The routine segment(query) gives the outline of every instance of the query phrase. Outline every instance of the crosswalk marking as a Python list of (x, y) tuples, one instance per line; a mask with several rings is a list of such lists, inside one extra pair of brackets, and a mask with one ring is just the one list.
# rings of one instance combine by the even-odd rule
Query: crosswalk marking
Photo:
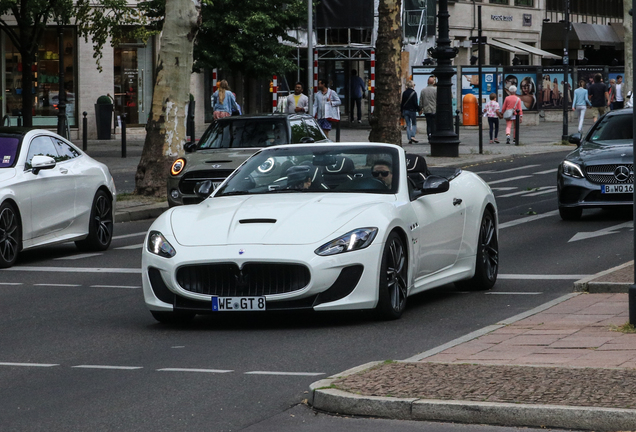
[(79, 254), (70, 256), (55, 258), (55, 260), (76, 260), (86, 258), (103, 255), (103, 253), (87, 253), (85, 254)]
[(495, 174), (506, 173), (521, 170), (532, 168), (540, 166), (539, 164), (532, 164), (534, 165), (529, 165), (501, 170), (497, 171), (493, 170), (476, 172), (476, 174)]
[(526, 175), (522, 176), (518, 176), (499, 180), (488, 182), (489, 185), (497, 184), (507, 182), (523, 179), (533, 177), (530, 175)]
[(143, 244), (134, 244), (136, 245), (132, 245), (120, 247), (115, 248), (113, 249), (124, 250), (141, 249), (143, 246)]

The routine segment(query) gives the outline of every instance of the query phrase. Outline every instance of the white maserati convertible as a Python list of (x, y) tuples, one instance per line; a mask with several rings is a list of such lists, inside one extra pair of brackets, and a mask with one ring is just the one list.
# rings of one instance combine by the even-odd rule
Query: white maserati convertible
[(0, 268), (10, 267), (15, 263), (21, 250), (57, 243), (74, 241), (80, 249), (93, 250), (103, 250), (109, 248), (113, 232), (113, 208), (116, 195), (114, 182), (106, 166), (94, 160), (60, 136), (47, 130), (20, 128), (0, 128), (0, 150), (2, 157), (0, 164)]
[(337, 144), (283, 146), (267, 148), (253, 155), (213, 192), (210, 181), (202, 182), (195, 188), (201, 196), (210, 196), (198, 205), (173, 208), (161, 215), (148, 230), (141, 262), (145, 303), (156, 320), (165, 323), (188, 322), (197, 314), (304, 309), (319, 311), (374, 309), (382, 319), (396, 319), (402, 315), (409, 295), (454, 282), (461, 284), (463, 289), (490, 289), (496, 281), (498, 272), (497, 206), (489, 186), (476, 174), (452, 168), (439, 168), (430, 173), (423, 157), (406, 154), (401, 147), (387, 144)]

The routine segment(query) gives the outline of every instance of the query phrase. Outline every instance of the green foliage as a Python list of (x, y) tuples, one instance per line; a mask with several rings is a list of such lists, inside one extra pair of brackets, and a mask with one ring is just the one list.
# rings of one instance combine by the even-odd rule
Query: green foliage
[[(202, 22), (194, 48), (195, 70), (206, 68), (219, 68), (232, 70), (254, 78), (269, 77), (273, 74), (296, 70), (297, 66), (290, 58), (290, 53), (295, 49), (296, 39), (287, 34), (287, 30), (299, 28), (306, 23), (307, 9), (307, 0), (202, 0)], [(161, 29), (165, 1), (157, 0), (148, 0), (139, 5), (149, 19), (153, 30)], [(281, 41), (290, 43), (285, 45)]]
[(97, 98), (96, 104), (112, 104), (112, 101), (110, 97), (103, 95)]

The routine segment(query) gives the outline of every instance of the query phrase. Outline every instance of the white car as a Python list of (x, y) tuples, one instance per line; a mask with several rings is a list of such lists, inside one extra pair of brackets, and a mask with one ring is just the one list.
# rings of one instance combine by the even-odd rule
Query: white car
[[(496, 281), (498, 269), (497, 205), (490, 187), (475, 174), (457, 169), (438, 169), (438, 175), (431, 175), (422, 156), (407, 155), (401, 147), (388, 144), (335, 144), (280, 146), (261, 150), (245, 162), (206, 199), (198, 205), (173, 208), (162, 214), (149, 229), (142, 255), (142, 277), (145, 302), (155, 319), (164, 323), (188, 322), (197, 314), (295, 309), (322, 311), (373, 309), (384, 319), (400, 318), (409, 295), (456, 281), (469, 289), (490, 289)], [(200, 195), (210, 195), (212, 182), (206, 180), (195, 188)]]
[(21, 128), (0, 128), (0, 148), (2, 159), (0, 163), (0, 268), (10, 267), (16, 262), (19, 252), (30, 248), (64, 242), (74, 241), (79, 248), (85, 250), (104, 250), (108, 248), (112, 239), (116, 193), (114, 182), (107, 167), (91, 158), (71, 143), (55, 133), (45, 130)]

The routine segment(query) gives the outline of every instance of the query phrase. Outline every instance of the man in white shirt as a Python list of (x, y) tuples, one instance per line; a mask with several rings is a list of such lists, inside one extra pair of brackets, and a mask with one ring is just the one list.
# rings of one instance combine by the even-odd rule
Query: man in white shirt
[(613, 104), (613, 109), (622, 109), (624, 106), (624, 88), (622, 87), (623, 77), (619, 74), (616, 79), (615, 89), (615, 100)]
[(303, 114), (308, 112), (308, 97), (302, 93), (303, 89), (303, 85), (300, 81), (295, 84), (294, 94), (288, 95), (286, 103), (286, 113), (296, 113)]

